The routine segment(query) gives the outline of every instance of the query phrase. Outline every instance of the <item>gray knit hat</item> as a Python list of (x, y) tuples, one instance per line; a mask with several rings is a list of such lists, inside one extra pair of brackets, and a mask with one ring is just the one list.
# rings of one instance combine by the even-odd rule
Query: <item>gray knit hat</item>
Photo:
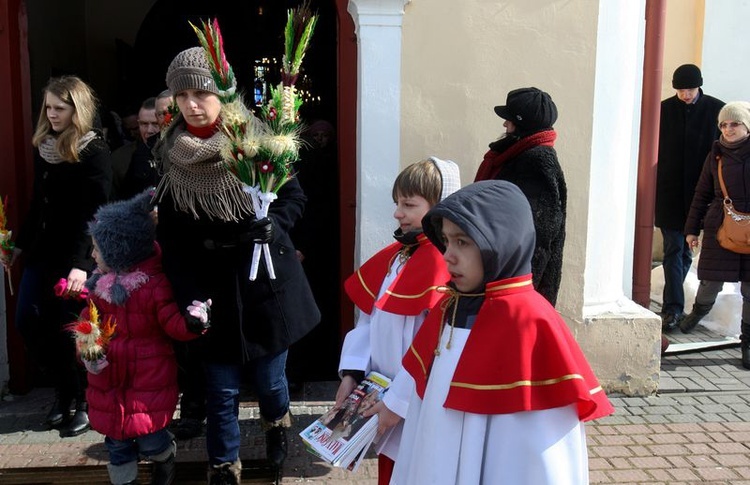
[(720, 124), (725, 121), (735, 121), (743, 123), (748, 130), (750, 130), (750, 102), (742, 101), (734, 101), (726, 104), (720, 111), (718, 118), (718, 123)]
[(96, 242), (103, 260), (110, 269), (116, 272), (121, 272), (129, 269), (152, 255), (154, 251), (154, 246), (156, 225), (151, 213), (153, 206), (151, 202), (152, 194), (149, 190), (127, 200), (119, 201), (102, 206), (98, 209), (89, 225), (89, 232)]
[(450, 160), (443, 160), (433, 156), (428, 158), (433, 162), (440, 172), (442, 180), (442, 187), (440, 201), (444, 200), (447, 197), (461, 188), (460, 175), (460, 171), (458, 165), (454, 162)]
[(172, 94), (176, 96), (179, 93), (187, 89), (193, 89), (207, 91), (219, 95), (219, 90), (211, 75), (209, 66), (204, 49), (200, 47), (195, 47), (183, 51), (176, 55), (170, 64), (167, 71), (166, 78), (166, 83)]

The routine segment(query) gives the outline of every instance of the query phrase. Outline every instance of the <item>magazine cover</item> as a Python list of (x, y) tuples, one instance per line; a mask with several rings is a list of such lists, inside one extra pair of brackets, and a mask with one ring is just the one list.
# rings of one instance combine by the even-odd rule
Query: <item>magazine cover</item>
[(376, 434), (377, 428), (377, 415), (364, 418), (361, 414), (380, 400), (390, 383), (390, 379), (376, 372), (371, 372), (357, 387), (339, 407), (333, 407), (300, 433), (309, 451), (336, 466), (347, 468), (355, 458), (361, 458), (363, 454), (363, 449), (369, 446)]

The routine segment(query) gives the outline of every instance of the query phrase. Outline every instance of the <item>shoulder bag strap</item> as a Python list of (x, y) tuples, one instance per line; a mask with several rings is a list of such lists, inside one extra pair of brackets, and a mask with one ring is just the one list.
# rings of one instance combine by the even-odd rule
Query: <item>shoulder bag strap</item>
[(718, 175), (719, 181), (723, 196), (725, 200), (729, 199), (731, 203), (731, 200), (728, 195), (722, 174), (722, 165), (723, 157), (718, 157)]

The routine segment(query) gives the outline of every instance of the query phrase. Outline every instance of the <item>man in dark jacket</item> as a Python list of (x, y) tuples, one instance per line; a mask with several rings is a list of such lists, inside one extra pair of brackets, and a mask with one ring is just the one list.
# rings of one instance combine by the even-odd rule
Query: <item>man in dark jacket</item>
[(706, 157), (714, 140), (718, 139), (717, 116), (724, 104), (721, 100), (704, 94), (700, 87), (704, 83), (700, 69), (692, 64), (684, 64), (674, 71), (672, 83), (677, 95), (662, 101), (660, 127), (657, 174), (655, 225), (660, 228), (663, 238), (663, 266), (665, 279), (662, 308), (662, 328), (666, 331), (676, 328), (684, 315), (684, 295), (683, 284), (692, 262), (692, 253), (685, 240), (683, 229), (693, 196), (694, 189)]

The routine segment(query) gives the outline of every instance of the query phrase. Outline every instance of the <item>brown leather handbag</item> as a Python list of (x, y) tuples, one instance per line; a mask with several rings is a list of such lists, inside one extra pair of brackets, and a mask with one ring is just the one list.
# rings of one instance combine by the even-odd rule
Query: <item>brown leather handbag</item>
[(722, 174), (722, 159), (720, 156), (718, 164), (718, 174), (720, 185), (724, 199), (723, 200), (724, 217), (722, 223), (717, 232), (716, 238), (720, 246), (730, 251), (741, 254), (750, 254), (750, 213), (739, 212), (734, 208), (732, 200), (728, 195)]

